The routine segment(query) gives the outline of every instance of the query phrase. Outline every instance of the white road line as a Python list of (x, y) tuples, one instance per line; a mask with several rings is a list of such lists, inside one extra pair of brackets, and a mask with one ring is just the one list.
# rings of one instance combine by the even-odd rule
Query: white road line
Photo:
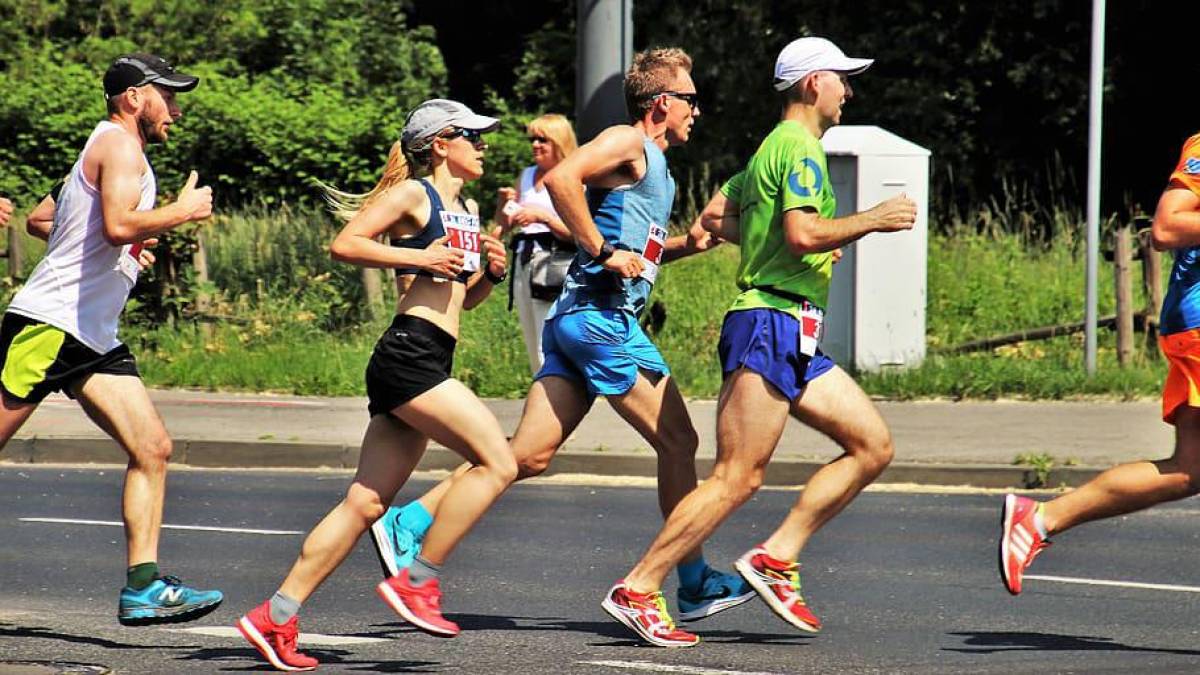
[[(387, 638), (353, 636), (345, 635), (331, 635), (311, 633), (299, 633), (298, 642), (303, 646), (335, 646), (387, 642)], [(242, 638), (241, 633), (234, 627), (212, 626), (201, 626), (203, 627), (180, 628), (171, 628), (161, 629), (171, 632), (226, 638)]]
[[(304, 531), (258, 529), (248, 528), (231, 528), (204, 526), (164, 524), (160, 526), (165, 529), (203, 531), (242, 534), (281, 535), (303, 535)], [(119, 521), (108, 521), (77, 519), (34, 517), (18, 518), (19, 521), (26, 522), (107, 526), (124, 527), (123, 523)]]
[(1045, 575), (1027, 575), (1023, 578), (1037, 580), (1075, 584), (1132, 588), (1141, 589), (1170, 591), (1194, 593), (1200, 593), (1200, 587), (1192, 586), (1121, 581), (1065, 577)]
[(693, 675), (776, 675), (772, 673), (757, 671), (744, 671), (720, 670), (694, 666), (663, 664), (645, 661), (595, 660), (597, 661), (580, 661), (579, 664), (598, 666), (620, 669), (650, 672), (682, 673)]

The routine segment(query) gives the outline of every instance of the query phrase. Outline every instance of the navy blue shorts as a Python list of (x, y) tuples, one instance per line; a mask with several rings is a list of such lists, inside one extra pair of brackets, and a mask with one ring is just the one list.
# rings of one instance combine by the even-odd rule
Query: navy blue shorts
[(800, 322), (794, 317), (782, 311), (756, 308), (728, 312), (722, 326), (718, 350), (723, 373), (726, 377), (738, 369), (745, 368), (757, 373), (791, 400), (798, 399), (807, 384), (835, 367), (834, 361), (818, 349), (811, 358), (799, 352)]

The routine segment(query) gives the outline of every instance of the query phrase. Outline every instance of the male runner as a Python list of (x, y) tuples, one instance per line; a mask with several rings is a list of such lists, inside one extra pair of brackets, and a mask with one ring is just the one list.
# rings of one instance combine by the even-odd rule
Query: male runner
[[(626, 104), (634, 123), (610, 127), (564, 160), (544, 179), (555, 207), (582, 249), (569, 273), (563, 292), (549, 311), (543, 336), (545, 362), (530, 391), (512, 445), (522, 479), (542, 473), (564, 440), (575, 430), (597, 395), (602, 395), (658, 452), (659, 503), (664, 516), (696, 485), (694, 457), (699, 442), (684, 402), (660, 354), (638, 324), (660, 264), (712, 248), (718, 242), (697, 225), (687, 236), (665, 237), (676, 189), (663, 154), (668, 147), (685, 143), (699, 111), (689, 57), (679, 49), (658, 49), (636, 54), (625, 80)], [(701, 619), (754, 597), (751, 591), (738, 577), (709, 568), (697, 547), (681, 554), (679, 599), (684, 619)], [(400, 509), (394, 507), (372, 527), (372, 537), (388, 574), (410, 565), (451, 478), (421, 498)], [(671, 640), (672, 628), (664, 624), (661, 633)]]
[(0, 227), (4, 227), (8, 225), (13, 211), (13, 203), (8, 199), (0, 196)]
[(734, 566), (776, 613), (796, 627), (815, 633), (821, 624), (801, 599), (797, 557), (810, 536), (843, 508), (890, 463), (893, 451), (889, 430), (871, 402), (854, 381), (817, 348), (834, 260), (833, 251), (870, 233), (906, 230), (915, 224), (916, 205), (904, 195), (893, 198), (866, 212), (835, 219), (836, 206), (820, 137), (840, 121), (842, 105), (853, 95), (846, 76), (863, 72), (873, 60), (848, 58), (833, 43), (821, 38), (801, 38), (784, 47), (775, 65), (775, 88), (785, 95), (782, 118), (741, 172), (725, 184), (701, 217), (713, 233), (741, 243), (741, 262), (736, 280), (742, 291), (725, 317), (718, 348), (724, 379), (719, 398), (717, 428), (718, 458), (712, 475), (678, 505), (641, 561), (611, 589), (601, 605), (607, 612), (651, 644), (672, 647), (696, 645), (700, 638), (681, 631), (664, 641), (657, 627), (665, 618), (652, 602), (669, 568), (708, 537), (730, 513), (755, 494), (789, 414), (836, 440), (845, 453), (815, 473), (784, 522), (765, 542), (746, 553)]
[(145, 144), (166, 142), (171, 125), (181, 116), (174, 94), (196, 88), (198, 78), (177, 72), (164, 59), (144, 53), (119, 57), (106, 72), (103, 82), (109, 117), (95, 127), (59, 196), (46, 254), (9, 306), (0, 326), (2, 405), (0, 409), (0, 448), (6, 443), (49, 393), (60, 389), (79, 401), (85, 412), (129, 454), (122, 504), (127, 544), (127, 582), (119, 595), (118, 618), (122, 624), (135, 625), (193, 620), (213, 611), (223, 599), (219, 591), (199, 591), (181, 583), (178, 578), (158, 574), (157, 551), (171, 441), (139, 377), (134, 357), (117, 338), (118, 318), (137, 279), (141, 247), (150, 238), (185, 223), (211, 215), (211, 188), (197, 188), (194, 171), (174, 203), (155, 209), (156, 180), (144, 153)]
[(1186, 140), (1179, 162), (1158, 202), (1151, 233), (1156, 250), (1175, 250), (1175, 261), (1160, 316), (1159, 346), (1169, 362), (1169, 371), (1164, 385), (1162, 411), (1164, 421), (1175, 426), (1176, 440), (1173, 457), (1165, 460), (1127, 463), (1107, 470), (1080, 488), (1044, 503), (1009, 493), (1004, 500), (999, 551), (1000, 575), (1008, 591), (1014, 595), (1021, 593), (1023, 573), (1036, 556), (1051, 543), (1047, 538), (1083, 523), (1128, 513), (1200, 493), (1200, 133)]

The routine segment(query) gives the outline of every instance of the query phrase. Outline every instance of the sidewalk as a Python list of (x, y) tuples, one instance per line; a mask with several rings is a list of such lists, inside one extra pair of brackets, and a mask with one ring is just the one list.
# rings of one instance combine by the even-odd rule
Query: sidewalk
[[(1011, 463), (1019, 453), (1047, 453), (1057, 460), (1048, 484), (1076, 485), (1115, 463), (1141, 458), (1159, 459), (1171, 454), (1173, 429), (1160, 421), (1158, 402), (976, 402), (935, 402), (877, 403), (895, 437), (896, 459), (881, 482), (1004, 487), (1023, 485), (1031, 477)], [(327, 398), (229, 394), (165, 390), (150, 392), (176, 443), (173, 462), (204, 467), (353, 467), (367, 418), (365, 398)], [(88, 420), (75, 402), (58, 395), (49, 397), (0, 455), (0, 462), (124, 463), (125, 455)], [(656, 471), (654, 455), (647, 444), (601, 399), (551, 466), (551, 472), (652, 476)], [(836, 446), (819, 434), (791, 420), (766, 476), (770, 485), (802, 484), (814, 470), (838, 454)], [(699, 475), (708, 475), (714, 453), (715, 401), (689, 401), (689, 409), (700, 436)], [(508, 433), (516, 428), (523, 401), (492, 400), (487, 402)], [(421, 463), (421, 469), (448, 469), (460, 463), (456, 454), (435, 446)]]

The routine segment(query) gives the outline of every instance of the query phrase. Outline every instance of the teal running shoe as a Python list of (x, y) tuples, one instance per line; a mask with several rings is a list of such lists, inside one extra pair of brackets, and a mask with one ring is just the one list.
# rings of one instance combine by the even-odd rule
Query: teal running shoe
[(694, 592), (681, 586), (678, 590), (677, 597), (681, 621), (696, 621), (747, 602), (755, 597), (755, 591), (740, 575), (725, 573), (708, 566), (704, 572), (700, 589)]
[(150, 585), (140, 591), (126, 586), (121, 590), (119, 598), (118, 619), (122, 625), (133, 626), (185, 622), (198, 619), (217, 609), (223, 600), (223, 594), (216, 590), (201, 591), (184, 585), (178, 577), (164, 576), (155, 579)]
[(370, 527), (370, 535), (385, 576), (390, 578), (396, 576), (409, 567), (420, 552), (424, 535), (419, 535), (401, 523), (401, 508), (392, 506)]

